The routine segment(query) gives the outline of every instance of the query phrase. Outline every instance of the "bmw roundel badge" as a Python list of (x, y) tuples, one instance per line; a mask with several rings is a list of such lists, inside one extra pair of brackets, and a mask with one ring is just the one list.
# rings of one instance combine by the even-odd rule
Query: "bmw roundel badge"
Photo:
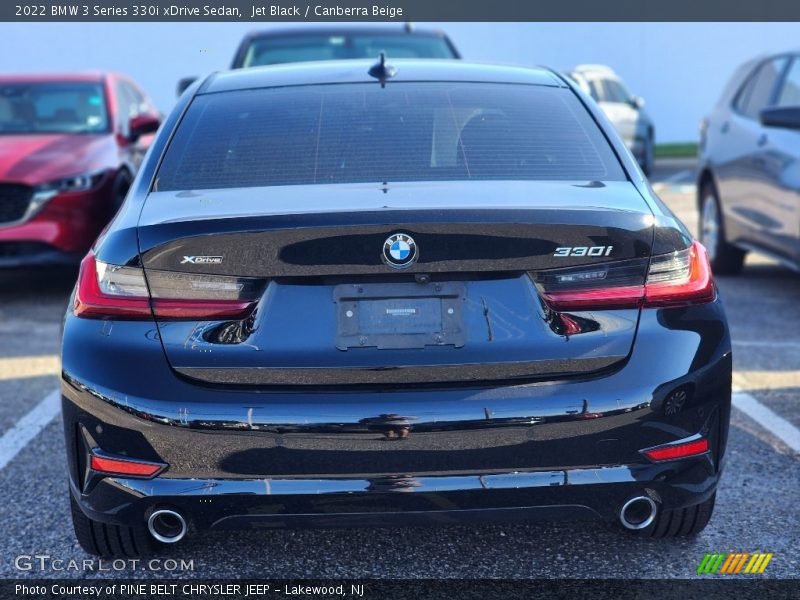
[(416, 262), (418, 255), (417, 245), (412, 237), (406, 234), (400, 233), (395, 233), (385, 240), (383, 247), (382, 256), (385, 263), (394, 268), (399, 269), (408, 268)]

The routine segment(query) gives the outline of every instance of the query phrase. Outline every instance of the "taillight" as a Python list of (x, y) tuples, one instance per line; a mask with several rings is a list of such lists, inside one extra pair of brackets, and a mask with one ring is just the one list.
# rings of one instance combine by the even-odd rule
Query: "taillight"
[(647, 266), (647, 260), (643, 258), (616, 262), (567, 268), (535, 274), (536, 284), (542, 296), (549, 306), (555, 310), (587, 310), (600, 307), (609, 309), (614, 308), (624, 308), (638, 305), (644, 293), (644, 277)]
[(264, 284), (262, 280), (224, 276), (149, 270), (146, 277), (142, 268), (107, 264), (98, 260), (91, 251), (82, 261), (73, 309), (74, 315), (84, 318), (108, 318), (134, 320), (153, 317), (166, 320), (198, 320), (243, 319), (250, 314), (263, 290)]
[(689, 248), (668, 254), (653, 256), (648, 265), (647, 258), (563, 269), (538, 274), (533, 278), (544, 300), (555, 311), (648, 307), (672, 307), (709, 302), (714, 299), (715, 291), (709, 263), (705, 249), (699, 242), (694, 242)]
[(655, 256), (651, 261), (645, 289), (644, 307), (676, 306), (705, 303), (714, 300), (715, 292), (709, 261), (704, 246), (698, 242), (694, 242), (690, 247), (685, 250), (668, 255)]
[(78, 317), (91, 318), (139, 319), (152, 317), (146, 283), (141, 269), (125, 267), (112, 267), (96, 260), (94, 254), (90, 252), (81, 262), (79, 278), (72, 312)]

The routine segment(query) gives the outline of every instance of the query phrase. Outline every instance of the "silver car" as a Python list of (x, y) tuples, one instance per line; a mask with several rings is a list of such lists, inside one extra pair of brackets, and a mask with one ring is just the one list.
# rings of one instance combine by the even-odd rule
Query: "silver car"
[(800, 176), (800, 51), (758, 57), (741, 66), (733, 75), (716, 105), (702, 122), (699, 148), (698, 199), (701, 227), (701, 240), (706, 247), (714, 271), (720, 274), (736, 274), (742, 270), (746, 253), (750, 251), (769, 256), (795, 270), (800, 270)]
[(642, 98), (630, 94), (621, 78), (609, 67), (604, 65), (579, 65), (567, 74), (576, 82), (582, 90), (593, 98), (615, 127), (627, 146), (636, 158), (645, 174), (649, 175), (652, 170), (654, 157), (655, 131), (653, 123), (643, 109), (644, 102)]

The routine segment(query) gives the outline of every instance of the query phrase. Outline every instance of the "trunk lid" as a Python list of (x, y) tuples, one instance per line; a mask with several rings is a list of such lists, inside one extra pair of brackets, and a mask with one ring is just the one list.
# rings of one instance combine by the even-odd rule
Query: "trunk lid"
[[(171, 367), (189, 378), (214, 384), (269, 386), (445, 384), (570, 377), (610, 368), (627, 358), (636, 333), (638, 309), (586, 311), (565, 316), (551, 311), (541, 300), (534, 281), (537, 273), (578, 266), (647, 259), (652, 249), (652, 213), (631, 183), (481, 182), (317, 185), (151, 193), (141, 213), (139, 235), (143, 265), (149, 281), (170, 273), (237, 277), (261, 283), (257, 307), (247, 319), (234, 320), (158, 321), (159, 333)], [(392, 269), (382, 258), (385, 241), (396, 232), (413, 237), (418, 257), (409, 268)]]

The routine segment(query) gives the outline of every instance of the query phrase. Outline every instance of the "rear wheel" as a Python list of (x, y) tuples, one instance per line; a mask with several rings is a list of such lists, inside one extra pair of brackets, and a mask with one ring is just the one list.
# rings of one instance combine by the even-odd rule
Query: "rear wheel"
[(659, 511), (653, 523), (644, 529), (633, 532), (643, 537), (658, 538), (667, 538), (697, 535), (705, 528), (710, 520), (714, 510), (716, 491), (709, 499), (700, 504), (680, 509), (663, 509)]
[(123, 170), (119, 174), (115, 180), (112, 193), (111, 215), (112, 219), (117, 213), (123, 204), (132, 183), (131, 175), (127, 171)]
[(712, 271), (718, 274), (732, 275), (740, 273), (743, 268), (746, 252), (728, 243), (726, 238), (720, 202), (713, 185), (707, 183), (702, 190), (700, 212), (700, 235), (701, 241), (706, 248)]
[(102, 523), (89, 518), (82, 511), (70, 493), (71, 513), (75, 535), (81, 547), (89, 554), (104, 557), (131, 557), (146, 556), (152, 554), (156, 548), (155, 542), (150, 537), (144, 525), (137, 527), (127, 527)]

